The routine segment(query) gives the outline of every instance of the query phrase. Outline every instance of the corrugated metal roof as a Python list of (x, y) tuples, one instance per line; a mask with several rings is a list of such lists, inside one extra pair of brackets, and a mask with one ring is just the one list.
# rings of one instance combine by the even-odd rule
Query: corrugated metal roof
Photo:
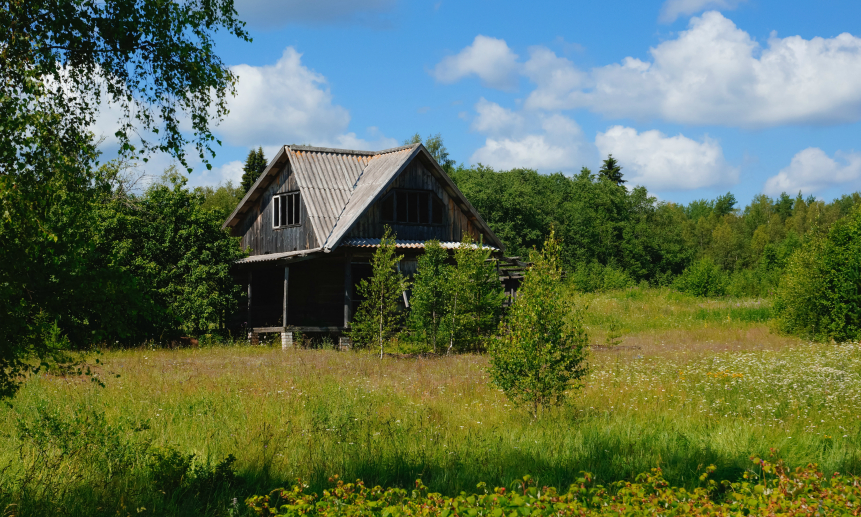
[[(250, 202), (255, 201), (282, 169), (285, 161), (289, 161), (299, 187), (317, 241), (326, 252), (337, 247), (353, 225), (411, 160), (420, 153), (433, 160), (421, 144), (413, 144), (375, 152), (290, 145), (282, 148), (223, 226), (233, 226), (238, 223)], [(438, 166), (440, 177), (463, 206), (485, 230), (485, 234), (498, 245), (502, 245), (477, 212)], [(243, 262), (269, 261), (286, 254), (271, 254), (246, 258)]]
[[(379, 247), (381, 239), (367, 238), (349, 238), (343, 240), (340, 245), (349, 247), (372, 248)], [(404, 240), (396, 240), (395, 244), (397, 248), (413, 248), (420, 249), (424, 248), (424, 241)], [(455, 241), (442, 241), (438, 243), (444, 248), (449, 249), (454, 249), (459, 247), (462, 243)], [(482, 248), (493, 251), (499, 251), (497, 248), (483, 244)], [(478, 245), (473, 244), (474, 247)]]
[(243, 264), (267, 262), (296, 257), (300, 257), (322, 251), (322, 248), (313, 248), (315, 249), (288, 252), (265, 254), (249, 256), (234, 262), (237, 264)]
[(367, 167), (357, 179), (351, 196), (344, 208), (343, 212), (340, 216), (338, 225), (334, 226), (331, 233), (326, 235), (324, 247), (328, 249), (332, 249), (337, 246), (340, 240), (349, 230), (352, 225), (373, 202), (378, 195), (382, 192), (415, 152), (419, 144), (397, 148), (389, 152), (384, 152), (369, 158)]

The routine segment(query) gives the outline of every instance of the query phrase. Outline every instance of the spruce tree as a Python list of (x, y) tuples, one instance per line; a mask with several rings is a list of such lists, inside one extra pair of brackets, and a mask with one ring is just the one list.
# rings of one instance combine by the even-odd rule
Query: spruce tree
[(573, 324), (566, 324), (566, 319), (572, 312), (562, 292), (561, 246), (552, 230), (542, 250), (530, 253), (533, 265), (526, 275), (517, 297), (506, 319), (499, 327), (499, 334), (491, 348), (491, 366), (489, 371), (492, 382), (501, 389), (514, 404), (528, 407), (536, 418), (540, 409), (561, 403), (570, 391), (578, 387), (577, 382), (587, 373), (586, 358), (588, 338), (576, 311)]
[(357, 287), (358, 292), (364, 299), (360, 304), (351, 324), (350, 337), (355, 348), (363, 348), (375, 345), (379, 346), (381, 360), (383, 356), (385, 342), (398, 330), (403, 321), (404, 315), (399, 306), (399, 300), (408, 285), (397, 268), (402, 257), (396, 254), (396, 243), (390, 227), (386, 226), (383, 237), (371, 260), (372, 270), (371, 278), (362, 280)]
[(607, 159), (602, 162), (602, 166), (599, 170), (599, 174), (614, 183), (620, 186), (626, 183), (621, 172), (622, 168), (616, 159), (612, 157), (612, 154), (609, 154)]
[(244, 172), (241, 181), (241, 186), (243, 193), (247, 193), (257, 180), (268, 164), (263, 153), (262, 147), (258, 147), (257, 150), (251, 150), (248, 155), (243, 170)]

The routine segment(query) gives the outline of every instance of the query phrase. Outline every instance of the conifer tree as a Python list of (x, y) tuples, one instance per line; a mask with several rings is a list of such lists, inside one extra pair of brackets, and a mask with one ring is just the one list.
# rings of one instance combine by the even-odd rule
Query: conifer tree
[(241, 188), (243, 189), (243, 193), (247, 193), (257, 180), (268, 164), (263, 153), (262, 147), (258, 147), (257, 150), (251, 150), (248, 155), (243, 170), (244, 172), (241, 181)]
[(354, 317), (349, 335), (356, 348), (363, 348), (375, 345), (379, 346), (381, 360), (383, 356), (385, 342), (398, 330), (403, 321), (404, 314), (399, 308), (399, 300), (408, 285), (397, 268), (402, 257), (396, 254), (396, 241), (390, 227), (386, 226), (384, 234), (379, 246), (372, 257), (372, 275), (370, 279), (360, 281), (357, 287), (358, 292), (364, 299), (359, 306)]
[(499, 334), (492, 345), (490, 375), (493, 383), (500, 388), (513, 403), (527, 407), (536, 418), (540, 409), (561, 403), (569, 391), (577, 387), (576, 382), (586, 374), (586, 349), (588, 338), (578, 317), (573, 324), (566, 324), (565, 319), (573, 312), (566, 302), (562, 292), (562, 274), (559, 242), (552, 230), (540, 252), (533, 251), (530, 256), (533, 265), (526, 275), (517, 297), (506, 319), (499, 327)]
[(422, 341), (436, 353), (438, 343), (445, 340), (445, 323), (450, 309), (449, 304), (449, 284), (452, 273), (452, 267), (446, 263), (448, 252), (437, 240), (432, 240), (425, 243), (424, 254), (418, 258), (417, 270), (413, 281), (408, 324), (413, 336), (417, 340)]
[(616, 159), (612, 157), (612, 154), (609, 154), (607, 159), (602, 162), (602, 166), (599, 170), (599, 174), (614, 183), (620, 186), (626, 183), (621, 172), (622, 168)]

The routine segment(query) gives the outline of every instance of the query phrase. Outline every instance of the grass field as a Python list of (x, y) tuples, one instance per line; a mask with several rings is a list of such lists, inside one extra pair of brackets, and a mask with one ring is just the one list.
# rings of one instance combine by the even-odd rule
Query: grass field
[[(28, 382), (9, 407), (0, 408), (0, 500), (10, 514), (34, 515), (62, 505), (70, 515), (121, 514), (220, 514), (243, 511), (242, 498), (300, 479), (319, 491), (332, 475), (388, 486), (409, 486), (419, 477), (431, 490), (451, 494), (473, 489), (480, 480), (501, 487), (528, 473), (541, 484), (566, 487), (585, 470), (603, 482), (627, 479), (658, 465), (672, 483), (693, 488), (706, 465), (719, 467), (712, 479), (737, 479), (750, 464), (749, 456), (775, 454), (791, 465), (819, 464), (823, 470), (861, 474), (861, 344), (810, 344), (768, 332), (769, 304), (763, 300), (702, 300), (667, 291), (634, 289), (599, 295), (579, 295), (592, 343), (591, 370), (584, 387), (565, 406), (549, 411), (536, 421), (512, 405), (487, 382), (487, 357), (475, 355), (422, 359), (384, 359), (361, 353), (237, 346), (178, 350), (110, 351), (101, 356), (104, 388), (81, 378), (43, 375)], [(239, 478), (207, 493), (218, 480), (214, 466), (232, 453)]]

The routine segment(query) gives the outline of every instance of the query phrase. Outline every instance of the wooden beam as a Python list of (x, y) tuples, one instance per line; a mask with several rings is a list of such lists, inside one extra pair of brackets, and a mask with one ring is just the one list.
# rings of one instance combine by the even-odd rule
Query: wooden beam
[(295, 332), (328, 332), (333, 333), (346, 331), (344, 330), (348, 330), (342, 327), (312, 327), (308, 326), (304, 327), (291, 326), (285, 327), (280, 326), (276, 327), (262, 327), (251, 329), (256, 333), (272, 333)]
[(247, 314), (246, 327), (252, 327), (252, 278), (253, 280), (252, 270), (249, 270), (248, 273), (247, 298)]
[(344, 264), (344, 312), (343, 314), (344, 318), (343, 325), (346, 329), (350, 326), (352, 306), (352, 291), (353, 287), (352, 278), (352, 252), (347, 251), (345, 255)]
[(287, 327), (287, 289), (290, 283), (290, 268), (284, 265), (284, 310), (281, 316), (281, 324)]

